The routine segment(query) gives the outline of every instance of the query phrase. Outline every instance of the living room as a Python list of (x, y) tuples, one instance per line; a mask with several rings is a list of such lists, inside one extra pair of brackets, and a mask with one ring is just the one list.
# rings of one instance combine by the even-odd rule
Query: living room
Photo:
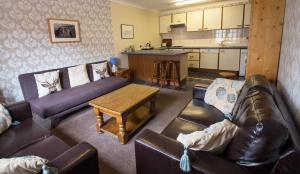
[(300, 173), (298, 162), (300, 158), (300, 107), (299, 48), (300, 38), (298, 30), (300, 11), (300, 2), (295, 0), (142, 0), (0, 0), (0, 174), (23, 173), (40, 173), (54, 174), (58, 173), (125, 174), (202, 173), (292, 174)]

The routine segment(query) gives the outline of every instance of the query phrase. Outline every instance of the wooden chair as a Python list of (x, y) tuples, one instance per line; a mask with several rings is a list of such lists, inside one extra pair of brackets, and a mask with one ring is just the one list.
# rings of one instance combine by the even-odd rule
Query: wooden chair
[(164, 80), (164, 84), (167, 83), (170, 85), (171, 85), (172, 81), (174, 86), (176, 86), (177, 83), (179, 87), (181, 87), (180, 80), (179, 70), (178, 69), (179, 61), (169, 61), (167, 62), (166, 63), (165, 73)]
[(161, 61), (154, 61), (153, 64), (153, 70), (151, 84), (152, 86), (154, 82), (155, 79), (157, 84), (160, 84), (161, 87), (163, 87), (164, 83), (164, 63)]

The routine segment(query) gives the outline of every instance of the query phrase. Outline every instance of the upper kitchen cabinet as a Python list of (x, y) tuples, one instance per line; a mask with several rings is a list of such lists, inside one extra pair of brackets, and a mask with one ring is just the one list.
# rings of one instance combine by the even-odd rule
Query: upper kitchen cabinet
[(242, 28), (243, 26), (243, 19), (244, 5), (237, 5), (235, 6), (227, 6), (223, 7), (223, 16), (222, 25), (222, 29), (238, 28)]
[(203, 30), (212, 30), (221, 29), (222, 12), (222, 8), (213, 8), (211, 9), (205, 9), (204, 12), (204, 21)]
[(186, 13), (176, 13), (178, 14), (173, 14), (172, 23), (172, 24), (176, 24), (174, 25), (179, 24), (186, 24)]
[(187, 31), (201, 31), (203, 27), (203, 10), (198, 10), (200, 11), (192, 11), (187, 13)]
[(169, 33), (171, 30), (170, 26), (172, 21), (172, 19), (171, 15), (167, 15), (165, 16), (160, 16), (160, 33)]
[(245, 4), (245, 8), (244, 21), (244, 27), (250, 27), (250, 23), (251, 13), (251, 4)]

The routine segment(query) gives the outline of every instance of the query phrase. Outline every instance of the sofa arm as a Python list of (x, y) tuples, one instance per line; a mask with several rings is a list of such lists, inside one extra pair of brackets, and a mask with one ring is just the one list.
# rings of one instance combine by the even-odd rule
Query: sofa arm
[(293, 149), (292, 149), (288, 151), (283, 155), (282, 155), (273, 168), (271, 173), (274, 174), (296, 174), (300, 173), (300, 168), (299, 164), (300, 158), (300, 152)]
[(193, 89), (193, 99), (200, 100), (204, 101), (204, 99), (206, 91), (207, 88), (199, 86), (194, 86)]
[(22, 121), (28, 118), (30, 118), (32, 117), (32, 113), (31, 108), (29, 103), (25, 101), (21, 101), (23, 102), (19, 102), (12, 104), (6, 106), (6, 107), (8, 110), (14, 121)]
[[(176, 173), (183, 173), (179, 167), (179, 163), (181, 156), (183, 152), (183, 146), (178, 142), (172, 139), (160, 134), (154, 132), (149, 130), (145, 130), (139, 137), (135, 142), (136, 166), (137, 170), (137, 174), (150, 174), (157, 173), (155, 174)], [(189, 150), (188, 154), (192, 165), (192, 171), (189, 173), (196, 174), (219, 174), (221, 173), (226, 174), (230, 174), (234, 173), (237, 174), (246, 173), (235, 164), (225, 160), (219, 157), (208, 152), (199, 151), (195, 151)]]
[(97, 151), (94, 147), (89, 144), (85, 142), (76, 145), (53, 160), (48, 163), (49, 166), (58, 168), (59, 172), (59, 174), (82, 174), (80, 173), (98, 174), (99, 172), (98, 159)]

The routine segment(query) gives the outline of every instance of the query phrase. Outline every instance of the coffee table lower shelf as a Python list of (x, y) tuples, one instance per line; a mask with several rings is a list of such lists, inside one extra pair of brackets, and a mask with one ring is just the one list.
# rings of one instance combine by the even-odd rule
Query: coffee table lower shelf
[[(134, 111), (134, 112), (127, 116), (126, 127), (126, 137), (125, 135), (126, 142), (136, 131), (137, 130), (154, 116), (154, 114), (152, 113), (150, 113), (150, 109), (149, 108), (145, 106), (141, 106), (141, 107)], [(100, 128), (101, 131), (111, 134), (116, 138), (118, 138), (119, 128), (119, 126), (116, 121), (116, 118), (112, 117), (105, 121), (105, 122)]]

